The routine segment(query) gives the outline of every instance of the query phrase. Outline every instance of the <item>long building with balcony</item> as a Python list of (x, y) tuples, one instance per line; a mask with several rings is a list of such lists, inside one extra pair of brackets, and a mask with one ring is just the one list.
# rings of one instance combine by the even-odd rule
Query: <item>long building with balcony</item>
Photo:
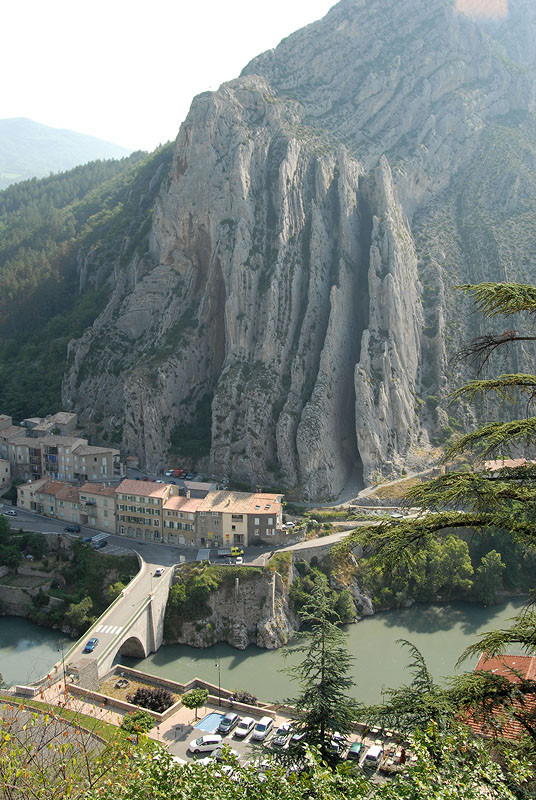
[(87, 439), (75, 435), (76, 415), (64, 411), (45, 419), (31, 418), (22, 421), (21, 426), (13, 426), (11, 417), (0, 414), (0, 458), (10, 461), (12, 477), (28, 481), (45, 478), (76, 483), (82, 483), (90, 481), (111, 481), (121, 479), (125, 476), (125, 464), (121, 461), (119, 449), (89, 445)]

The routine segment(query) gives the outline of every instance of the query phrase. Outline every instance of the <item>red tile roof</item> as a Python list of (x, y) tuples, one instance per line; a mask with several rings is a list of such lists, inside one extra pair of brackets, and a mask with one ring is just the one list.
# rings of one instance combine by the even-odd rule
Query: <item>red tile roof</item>
[[(536, 657), (509, 655), (505, 655), (489, 658), (483, 652), (475, 668), (475, 671), (486, 671), (505, 678), (514, 683), (520, 683), (520, 680), (536, 680)], [(503, 709), (498, 708), (493, 711), (492, 722), (476, 718), (469, 718), (468, 723), (474, 732), (483, 736), (488, 736), (494, 733), (508, 739), (519, 739), (524, 731), (523, 727), (512, 715), (509, 709)], [(512, 702), (511, 709), (514, 713), (517, 708), (524, 713), (536, 713), (536, 695), (526, 695), (523, 703), (516, 701)]]

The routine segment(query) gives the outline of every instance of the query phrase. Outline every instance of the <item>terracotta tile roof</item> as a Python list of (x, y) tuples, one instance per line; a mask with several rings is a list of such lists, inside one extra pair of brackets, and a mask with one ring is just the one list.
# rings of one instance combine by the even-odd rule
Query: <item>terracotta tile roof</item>
[(157, 497), (166, 497), (171, 485), (161, 484), (154, 482), (132, 480), (126, 479), (128, 480), (123, 480), (116, 490), (116, 494), (120, 494)]
[(39, 440), (34, 438), (28, 437), (21, 433), (19, 428), (19, 436), (14, 436), (9, 439), (9, 444), (17, 446), (34, 447), (32, 448), (40, 449), (38, 444), (37, 444)]
[(17, 486), (17, 489), (23, 489), (36, 490), (40, 490), (43, 485), (49, 481), (45, 478), (33, 481)]
[(164, 503), (163, 510), (177, 511), (196, 512), (200, 507), (203, 500), (198, 498), (189, 498), (182, 496), (172, 496)]
[(64, 500), (68, 500), (72, 502), (79, 502), (79, 489), (73, 486), (67, 485), (62, 488), (56, 495), (57, 499)]
[(80, 493), (95, 494), (112, 497), (115, 497), (116, 489), (113, 487), (104, 484), (88, 483), (84, 483), (80, 488)]
[[(475, 671), (486, 671), (506, 678), (513, 683), (519, 683), (520, 679), (531, 680), (536, 680), (536, 657), (511, 655), (503, 655), (489, 659), (483, 652), (475, 668)], [(491, 724), (484, 719), (471, 718), (467, 720), (472, 730), (476, 733), (483, 736), (489, 736), (493, 733), (499, 734), (506, 739), (519, 739), (524, 730), (520, 724), (508, 711), (497, 708), (493, 712)], [(523, 703), (515, 700), (512, 704), (513, 711), (517, 708), (525, 713), (536, 713), (536, 695), (526, 695)]]
[[(104, 447), (88, 445), (84, 440), (80, 445), (73, 447), (73, 453), (78, 456), (93, 455), (98, 455), (108, 453), (119, 454), (119, 450), (108, 447)], [(66, 439), (70, 437), (60, 437), (63, 439)]]
[(87, 445), (87, 440), (78, 437), (54, 435), (46, 435), (48, 436), (40, 437), (37, 441), (41, 444), (51, 446), (55, 446), (74, 447), (78, 445)]
[(24, 436), (24, 431), (21, 427), (12, 425), (8, 427), (0, 430), (0, 438), (12, 439), (19, 436)]
[(517, 459), (508, 459), (490, 460), (484, 462), (484, 468), (487, 470), (494, 471), (506, 468), (516, 468), (536, 463), (524, 458), (519, 458)]
[(49, 480), (39, 489), (43, 493), (50, 494), (56, 496), (58, 495), (58, 493), (67, 487), (71, 488), (71, 485), (64, 482), (58, 481)]
[(184, 481), (184, 484), (188, 489), (193, 490), (205, 491), (208, 492), (215, 489), (216, 485), (214, 482), (189, 481)]
[(50, 417), (49, 421), (59, 424), (67, 424), (73, 420), (77, 418), (77, 414), (69, 412), (58, 412)]
[(202, 500), (199, 510), (206, 511), (216, 511), (222, 513), (253, 514), (272, 514), (277, 515), (281, 510), (281, 495), (260, 493), (249, 493), (226, 491), (212, 491)]

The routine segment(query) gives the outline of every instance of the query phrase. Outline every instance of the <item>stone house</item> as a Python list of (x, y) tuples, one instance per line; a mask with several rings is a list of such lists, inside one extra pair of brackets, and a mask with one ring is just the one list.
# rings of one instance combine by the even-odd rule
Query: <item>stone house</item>
[(1, 490), (11, 485), (11, 466), (9, 460), (0, 458), (0, 490)]
[(118, 534), (147, 541), (165, 542), (164, 524), (164, 506), (171, 496), (178, 496), (178, 487), (172, 484), (160, 484), (155, 482), (131, 480), (126, 479), (115, 489), (116, 499), (116, 530)]
[(104, 531), (108, 530), (111, 534), (116, 532), (116, 516), (115, 512), (116, 500), (116, 493), (114, 488), (105, 484), (86, 483), (80, 487), (79, 491), (80, 507), (80, 524), (95, 528)]

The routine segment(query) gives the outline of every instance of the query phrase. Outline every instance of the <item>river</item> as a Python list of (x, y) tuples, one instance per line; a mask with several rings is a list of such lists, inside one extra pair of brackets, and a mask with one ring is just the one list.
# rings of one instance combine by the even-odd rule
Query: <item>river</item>
[(61, 645), (66, 653), (73, 642), (61, 632), (39, 626), (24, 618), (10, 616), (0, 617), (0, 673), (7, 685), (17, 684), (26, 685), (47, 674), (50, 669), (61, 657)]
[[(485, 631), (508, 625), (508, 620), (518, 612), (525, 602), (523, 598), (516, 598), (488, 608), (466, 603), (415, 606), (410, 609), (382, 612), (355, 625), (347, 625), (349, 648), (355, 659), (352, 672), (356, 685), (353, 693), (361, 702), (370, 703), (380, 699), (382, 688), (400, 685), (410, 680), (410, 674), (406, 669), (409, 660), (407, 651), (396, 643), (396, 639), (408, 639), (421, 650), (433, 675), (438, 679), (453, 673), (458, 656)], [(282, 700), (296, 692), (296, 687), (281, 670), (300, 659), (295, 655), (285, 658), (282, 651), (270, 651), (251, 646), (242, 652), (222, 643), (204, 650), (178, 645), (165, 645), (145, 659), (120, 658), (123, 664), (151, 673), (184, 682), (196, 676), (218, 684), (216, 661), (220, 662), (221, 686), (231, 689), (244, 688), (266, 701)], [(63, 634), (35, 625), (27, 620), (14, 617), (0, 617), (0, 670), (6, 683), (28, 683), (45, 674), (59, 658), (57, 643), (62, 642), (66, 651), (70, 643)], [(465, 669), (472, 669), (477, 660), (471, 659), (464, 664)]]
[[(466, 603), (416, 605), (412, 608), (379, 613), (356, 624), (347, 626), (349, 648), (355, 659), (352, 672), (355, 683), (354, 694), (361, 702), (372, 703), (380, 699), (382, 688), (400, 686), (412, 678), (406, 667), (409, 661), (408, 652), (397, 643), (398, 638), (409, 640), (422, 652), (432, 673), (437, 679), (454, 673), (456, 661), (467, 646), (475, 642), (481, 632), (508, 626), (508, 620), (520, 610), (525, 602), (524, 598), (516, 598), (488, 608)], [(281, 669), (300, 660), (296, 655), (285, 658), (282, 651), (270, 651), (251, 646), (242, 652), (224, 644), (219, 644), (205, 650), (179, 645), (165, 645), (145, 659), (121, 658), (122, 663), (140, 670), (184, 682), (195, 676), (218, 684), (218, 669), (215, 663), (220, 662), (221, 686), (231, 690), (239, 688), (247, 689), (264, 701), (280, 701), (296, 693), (297, 687)], [(475, 666), (476, 658), (464, 662), (463, 669), (468, 670)]]

